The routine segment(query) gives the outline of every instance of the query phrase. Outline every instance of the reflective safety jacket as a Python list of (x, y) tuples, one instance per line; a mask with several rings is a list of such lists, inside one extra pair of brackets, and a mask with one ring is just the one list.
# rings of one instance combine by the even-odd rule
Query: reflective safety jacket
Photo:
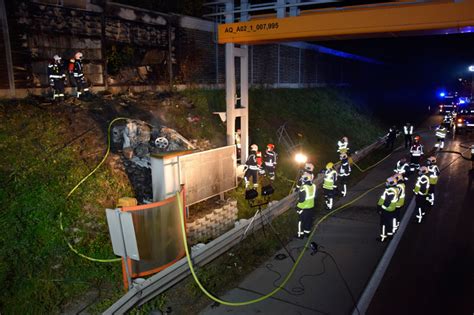
[(438, 177), (440, 173), (440, 171), (437, 165), (430, 165), (428, 166), (429, 176), (429, 184), (432, 185), (436, 185), (438, 180)]
[(414, 190), (415, 194), (420, 195), (427, 195), (429, 190), (430, 185), (429, 178), (426, 174), (424, 174), (419, 176), (418, 177), (415, 186)]
[(378, 205), (382, 207), (385, 211), (391, 212), (395, 210), (397, 205), (399, 192), (397, 188), (395, 187), (387, 187), (380, 198), (378, 202)]
[(436, 129), (436, 137), (443, 139), (445, 139), (447, 134), (447, 129), (443, 126), (441, 126)]
[(411, 148), (410, 147), (410, 152), (412, 156), (420, 156), (424, 154), (423, 151), (423, 146), (420, 144), (413, 144)]
[(351, 167), (349, 162), (348, 159), (343, 159), (345, 160), (341, 160), (341, 165), (339, 169), (339, 173), (338, 175), (342, 177), (346, 177), (350, 175), (351, 173)]
[(398, 200), (396, 204), (396, 208), (400, 208), (404, 206), (405, 198), (405, 194), (406, 188), (405, 183), (398, 183), (396, 186), (399, 192), (398, 195)]
[(316, 185), (314, 184), (305, 184), (300, 188), (299, 193), (299, 197), (297, 205), (297, 208), (302, 209), (310, 209), (314, 207), (314, 202), (316, 195)]
[(402, 162), (400, 159), (397, 163), (396, 168), (394, 170), (395, 173), (398, 173), (404, 175), (406, 174), (408, 167), (409, 169), (409, 164), (407, 162), (403, 163)]
[(48, 76), (50, 81), (60, 80), (64, 80), (66, 78), (66, 74), (65, 73), (62, 65), (55, 62), (52, 62), (48, 64)]
[(337, 180), (337, 173), (334, 169), (330, 169), (325, 171), (324, 175), (323, 188), (325, 189), (332, 190), (337, 187), (335, 184)]
[(270, 167), (275, 167), (277, 163), (277, 153), (273, 151), (268, 151), (268, 149), (265, 153), (264, 161), (265, 165), (265, 166)]
[(342, 153), (347, 153), (349, 149), (348, 146), (348, 142), (342, 141), (340, 140), (337, 142), (338, 148), (337, 152)]
[(255, 151), (251, 151), (251, 152), (249, 155), (245, 164), (247, 165), (249, 170), (258, 170), (259, 168), (257, 164), (256, 155), (257, 154)]
[(404, 134), (407, 135), (412, 135), (413, 133), (413, 127), (412, 125), (408, 126), (410, 125), (405, 125), (404, 128)]

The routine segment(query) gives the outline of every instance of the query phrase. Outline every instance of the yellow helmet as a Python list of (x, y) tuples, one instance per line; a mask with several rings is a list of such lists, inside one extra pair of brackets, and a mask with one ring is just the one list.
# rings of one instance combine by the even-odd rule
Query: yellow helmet
[(326, 169), (328, 169), (328, 170), (333, 168), (334, 167), (334, 163), (330, 162), (326, 164)]

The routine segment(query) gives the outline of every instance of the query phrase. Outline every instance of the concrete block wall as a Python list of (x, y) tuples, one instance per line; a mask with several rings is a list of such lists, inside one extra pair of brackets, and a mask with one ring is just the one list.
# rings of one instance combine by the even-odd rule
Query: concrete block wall
[(212, 212), (204, 216), (186, 224), (187, 233), (190, 244), (194, 244), (215, 238), (234, 227), (234, 223), (237, 219), (238, 209), (236, 200), (231, 200), (221, 207), (213, 210)]

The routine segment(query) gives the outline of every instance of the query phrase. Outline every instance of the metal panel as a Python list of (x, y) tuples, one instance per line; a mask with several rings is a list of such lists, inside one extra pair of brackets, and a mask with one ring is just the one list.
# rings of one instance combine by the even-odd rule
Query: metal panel
[(180, 180), (181, 184), (185, 184), (186, 190), (186, 204), (191, 205), (236, 187), (236, 154), (235, 145), (215, 149), (191, 154), (179, 157)]
[(118, 209), (106, 209), (106, 215), (111, 239), (113, 248), (114, 254), (118, 256), (126, 257), (126, 256), (134, 260), (140, 260), (139, 255), (136, 237), (131, 213), (122, 212)]

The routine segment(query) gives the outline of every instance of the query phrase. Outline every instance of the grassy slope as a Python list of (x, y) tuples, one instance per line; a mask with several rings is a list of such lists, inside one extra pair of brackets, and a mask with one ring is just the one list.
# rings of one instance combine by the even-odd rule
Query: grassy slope
[[(69, 123), (60, 112), (44, 111), (30, 104), (16, 105), (12, 102), (2, 105), (0, 133), (1, 146), (0, 165), (0, 197), (4, 206), (0, 213), (0, 224), (2, 231), (0, 238), (0, 280), (4, 285), (0, 297), (0, 311), (7, 313), (58, 313), (67, 301), (84, 291), (99, 287), (112, 288), (116, 295), (121, 295), (121, 270), (117, 264), (92, 263), (73, 254), (64, 243), (63, 236), (58, 227), (59, 212), (63, 211), (65, 215), (65, 225), (80, 229), (75, 231), (68, 230), (69, 240), (80, 239), (77, 245), (80, 251), (95, 257), (111, 257), (111, 251), (103, 208), (112, 206), (119, 196), (130, 195), (130, 188), (127, 183), (120, 180), (104, 167), (93, 176), (66, 202), (64, 196), (98, 161), (97, 157), (84, 159), (79, 156), (80, 147), (74, 144), (56, 152), (56, 148), (67, 140), (64, 135)], [(336, 140), (344, 135), (349, 136), (352, 148), (357, 148), (369, 143), (382, 133), (378, 124), (371, 120), (369, 111), (361, 105), (353, 103), (348, 92), (329, 89), (282, 90), (252, 90), (250, 96), (250, 114), (251, 140), (264, 148), (267, 142), (275, 143), (281, 156), (278, 172), (280, 190), (276, 192), (275, 198), (279, 199), (288, 193), (289, 182), (283, 179), (293, 177), (296, 170), (294, 164), (277, 145), (276, 130), (282, 124), (287, 122), (289, 133), (297, 140), (302, 142), (304, 149), (320, 169), (328, 160), (335, 160)], [(192, 90), (179, 93), (194, 101), (195, 108), (188, 110), (168, 112), (168, 120), (176, 123), (175, 127), (186, 136), (211, 139), (215, 143), (222, 143), (225, 127), (211, 111), (225, 111), (225, 95), (223, 91)], [(240, 217), (248, 217), (251, 211), (241, 197), (241, 188), (231, 194), (238, 199), (242, 210)], [(198, 115), (202, 118), (199, 124), (189, 125), (183, 116), (188, 114)], [(114, 301), (111, 299), (100, 304), (102, 309)], [(99, 134), (101, 145), (106, 144), (104, 135)]]

